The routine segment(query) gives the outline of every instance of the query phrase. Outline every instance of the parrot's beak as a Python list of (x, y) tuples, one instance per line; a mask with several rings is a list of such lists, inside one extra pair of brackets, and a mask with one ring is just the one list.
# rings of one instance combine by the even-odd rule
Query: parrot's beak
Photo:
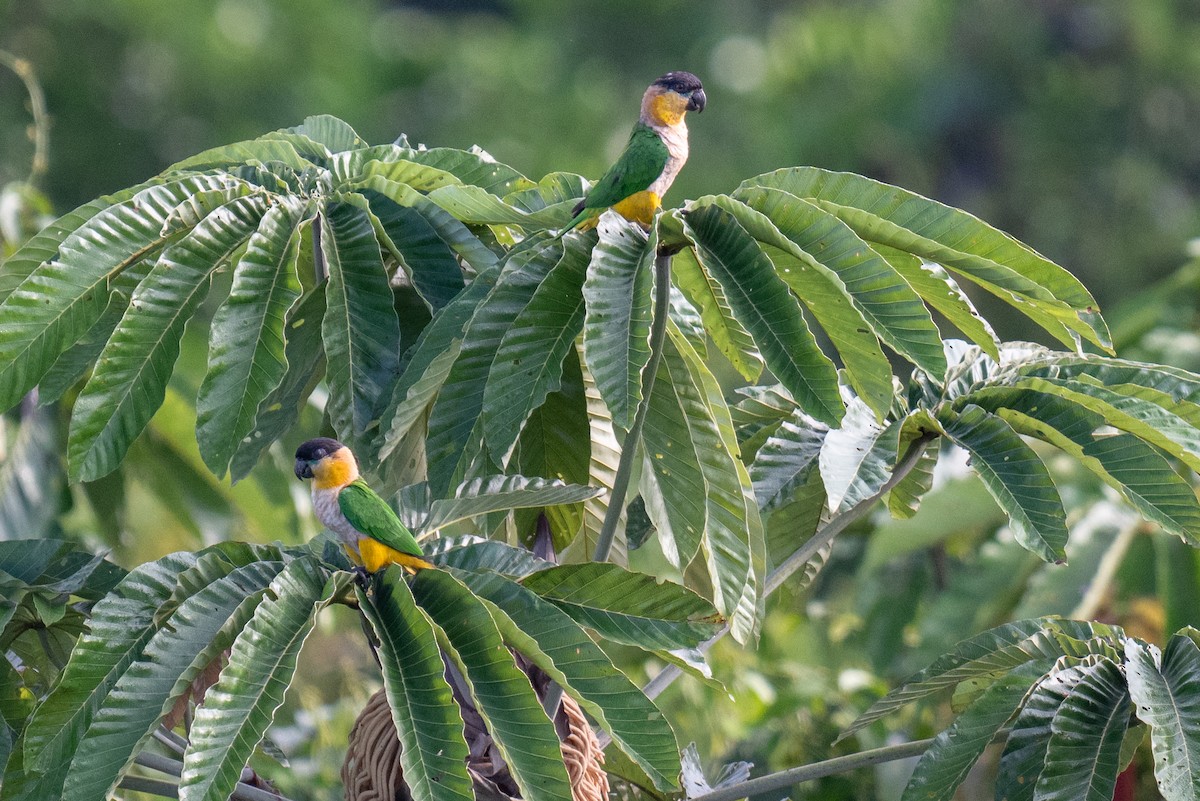
[(297, 459), (294, 466), (294, 472), (297, 478), (302, 480), (313, 478), (313, 475), (311, 466), (307, 461), (303, 460)]
[(696, 89), (691, 95), (686, 108), (689, 111), (703, 112), (706, 104), (706, 96), (703, 89)]

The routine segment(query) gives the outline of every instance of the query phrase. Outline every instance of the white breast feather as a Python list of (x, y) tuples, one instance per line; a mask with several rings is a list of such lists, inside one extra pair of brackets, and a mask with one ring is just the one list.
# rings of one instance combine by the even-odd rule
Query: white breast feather
[(688, 158), (689, 153), (688, 142), (688, 131), (685, 122), (681, 121), (676, 125), (670, 126), (653, 126), (653, 128), (666, 144), (668, 151), (668, 158), (661, 175), (647, 188), (660, 198), (664, 196)]
[(339, 488), (318, 490), (314, 488), (312, 492), (312, 499), (315, 513), (319, 520), (330, 530), (337, 534), (340, 540), (349, 545), (355, 545), (362, 536), (351, 524), (342, 512), (338, 502)]

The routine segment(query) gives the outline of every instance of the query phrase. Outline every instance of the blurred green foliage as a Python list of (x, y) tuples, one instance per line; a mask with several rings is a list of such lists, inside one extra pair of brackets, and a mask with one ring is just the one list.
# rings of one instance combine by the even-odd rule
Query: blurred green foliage
[[(59, 210), (135, 182), (200, 149), (297, 123), (310, 113), (332, 113), (352, 123), (369, 141), (388, 141), (402, 132), (428, 145), (481, 146), (534, 178), (556, 169), (598, 175), (624, 141), (643, 86), (662, 71), (684, 67), (702, 76), (712, 98), (708, 112), (692, 122), (692, 159), (667, 202), (732, 189), (743, 177), (802, 163), (860, 172), (969, 209), (1076, 271), (1104, 306), (1179, 264), (1186, 240), (1200, 229), (1200, 8), (1186, 0), (1067, 2), (967, 0), (890, 0), (730, 3), (713, 0), (579, 4), (542, 0), (411, 2), (299, 0), (200, 0), (183, 4), (146, 0), (0, 0), (0, 47), (33, 61), (53, 115), (51, 167), (44, 186)], [(0, 184), (27, 172), (23, 87), (8, 75), (0, 76)], [(1003, 339), (1026, 335), (1018, 320), (1000, 320)]]

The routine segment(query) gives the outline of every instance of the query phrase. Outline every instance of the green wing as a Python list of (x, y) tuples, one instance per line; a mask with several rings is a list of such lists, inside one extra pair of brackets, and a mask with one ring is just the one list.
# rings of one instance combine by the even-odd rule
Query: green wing
[(383, 499), (360, 479), (344, 487), (338, 495), (339, 507), (351, 525), (364, 534), (400, 552), (415, 556), (422, 556), (423, 552), (412, 534)]
[(626, 147), (619, 158), (591, 189), (580, 206), (570, 227), (602, 210), (607, 208), (630, 196), (647, 188), (661, 175), (669, 156), (667, 145), (653, 129), (639, 122), (634, 128)]

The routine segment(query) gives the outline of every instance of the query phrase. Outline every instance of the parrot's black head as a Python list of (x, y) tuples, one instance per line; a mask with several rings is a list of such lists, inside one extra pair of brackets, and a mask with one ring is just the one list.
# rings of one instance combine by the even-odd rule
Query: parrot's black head
[(654, 81), (653, 85), (680, 95), (688, 100), (686, 110), (702, 112), (706, 104), (706, 98), (701, 81), (696, 75), (686, 71), (673, 71), (665, 74)]
[(300, 479), (310, 479), (314, 477), (313, 470), (314, 465), (342, 450), (345, 446), (335, 439), (323, 437), (308, 440), (300, 445), (296, 452), (294, 470), (296, 476)]

